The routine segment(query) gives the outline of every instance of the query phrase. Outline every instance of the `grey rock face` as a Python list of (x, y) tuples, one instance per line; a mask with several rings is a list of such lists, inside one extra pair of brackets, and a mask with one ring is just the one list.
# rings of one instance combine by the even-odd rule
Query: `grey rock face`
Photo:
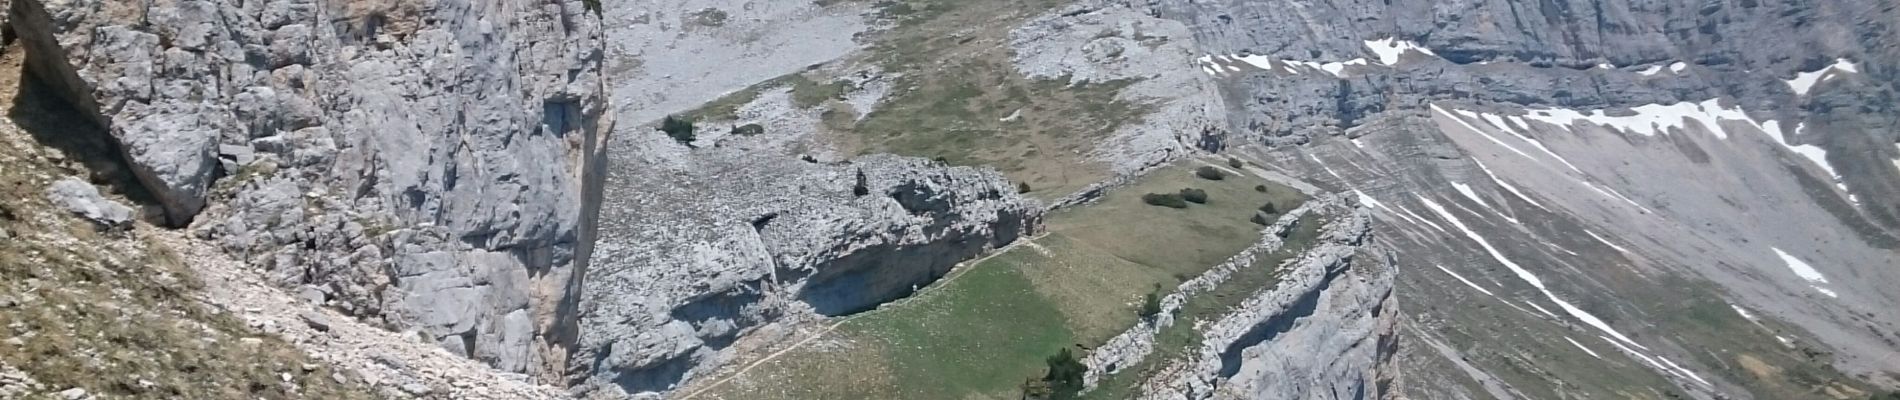
[(32, 71), (106, 130), (174, 226), (198, 221), (197, 227), (284, 284), (322, 286), (342, 310), (386, 325), (421, 329), (498, 368), (554, 379), (562, 374), (575, 329), (573, 307), (590, 235), (584, 214), (589, 172), (597, 170), (606, 130), (599, 20), (578, 1), (362, 2), (188, 0), (141, 5), (117, 1), (25, 1), (12, 2), (14, 29), (29, 48)]
[(46, 189), (46, 197), (54, 204), (104, 227), (123, 227), (130, 223), (133, 217), (133, 210), (129, 207), (103, 197), (95, 186), (75, 178), (68, 177), (55, 182)]
[(1342, 196), (1328, 195), (1314, 200), (1314, 210), (1333, 215), (1314, 245), (1282, 269), (1280, 282), (1251, 296), (1231, 313), (1198, 329), (1204, 339), (1180, 365), (1170, 366), (1144, 384), (1142, 399), (1259, 398), (1305, 398), (1328, 399), (1381, 398), (1387, 394), (1392, 371), (1388, 364), (1396, 338), (1392, 291), (1397, 270), (1394, 261), (1373, 241), (1370, 210)]
[(892, 156), (868, 156), (837, 163), (806, 162), (788, 155), (764, 154), (741, 145), (688, 149), (653, 131), (629, 134), (618, 151), (649, 156), (617, 160), (610, 175), (602, 217), (602, 233), (587, 282), (581, 357), (591, 374), (578, 390), (607, 398), (643, 393), (663, 393), (698, 372), (718, 366), (727, 345), (769, 323), (859, 312), (906, 295), (944, 275), (953, 265), (1039, 229), (1042, 206), (1015, 194), (1015, 186), (990, 169), (946, 166), (926, 160)]

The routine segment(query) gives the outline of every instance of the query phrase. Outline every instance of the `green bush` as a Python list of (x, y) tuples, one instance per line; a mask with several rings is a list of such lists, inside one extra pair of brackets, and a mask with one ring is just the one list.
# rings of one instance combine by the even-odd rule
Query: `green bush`
[(1279, 212), (1273, 203), (1269, 202), (1258, 208), (1262, 212), (1270, 214), (1279, 214)]
[(1232, 168), (1238, 169), (1243, 167), (1243, 163), (1239, 160), (1237, 158), (1229, 157), (1227, 161), (1228, 166)]
[(1077, 398), (1084, 385), (1083, 378), (1088, 368), (1081, 363), (1068, 348), (1063, 348), (1057, 354), (1046, 359), (1048, 371), (1043, 380), (1048, 383), (1050, 394), (1049, 399), (1064, 400)]
[(1153, 318), (1161, 313), (1160, 294), (1159, 296), (1160, 288), (1158, 287), (1154, 290), (1146, 295), (1139, 312), (1139, 316), (1144, 319)]
[(679, 143), (691, 146), (691, 142), (695, 141), (695, 127), (691, 120), (669, 115), (662, 120), (660, 130)]
[(1208, 200), (1208, 195), (1204, 190), (1193, 188), (1184, 188), (1179, 193), (1180, 197), (1186, 201), (1198, 204), (1206, 204)]
[(1030, 193), (1031, 189), (1030, 185), (1025, 182), (1019, 182), (1017, 189), (1019, 194)]
[(1268, 191), (1268, 188), (1264, 185), (1257, 185), (1253, 188), (1258, 192), (1260, 192), (1264, 193)]
[(752, 123), (734, 127), (731, 131), (732, 134), (749, 137), (765, 133), (764, 132), (764, 128), (761, 124)]
[(855, 197), (862, 197), (868, 195), (869, 193), (867, 178), (861, 169), (856, 172), (856, 182), (853, 188), (853, 193)]
[(1265, 213), (1255, 212), (1250, 219), (1251, 222), (1261, 225), (1271, 225), (1272, 221), (1267, 218)]
[(1150, 193), (1142, 196), (1142, 201), (1147, 204), (1156, 206), (1160, 206), (1179, 209), (1188, 207), (1186, 201), (1178, 194), (1166, 194)]
[(1210, 166), (1203, 166), (1195, 170), (1195, 175), (1201, 178), (1209, 180), (1221, 180), (1225, 178), (1225, 174), (1218, 169)]

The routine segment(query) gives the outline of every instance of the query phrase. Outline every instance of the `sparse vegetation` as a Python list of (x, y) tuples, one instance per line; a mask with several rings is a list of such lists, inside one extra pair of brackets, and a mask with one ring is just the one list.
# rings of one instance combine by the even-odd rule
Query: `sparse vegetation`
[(719, 9), (710, 7), (690, 13), (687, 17), (686, 24), (713, 28), (724, 26), (729, 18), (728, 13)]
[(1160, 295), (1161, 289), (1158, 284), (1154, 291), (1149, 292), (1145, 296), (1138, 314), (1142, 319), (1149, 319), (1153, 318), (1161, 313)]
[(1025, 194), (1031, 192), (1031, 188), (1027, 182), (1018, 182), (1017, 189), (1018, 194)]
[(1178, 194), (1171, 193), (1167, 194), (1150, 193), (1142, 196), (1142, 201), (1147, 204), (1152, 205), (1180, 209), (1186, 208), (1187, 204), (1183, 198)]
[(1203, 166), (1196, 169), (1193, 174), (1203, 179), (1219, 181), (1225, 179), (1226, 174), (1218, 169), (1210, 166)]
[(1208, 196), (1205, 190), (1194, 188), (1184, 188), (1179, 193), (1181, 198), (1188, 202), (1199, 204), (1206, 204), (1208, 201)]
[(755, 123), (751, 123), (734, 127), (731, 131), (732, 134), (749, 137), (765, 133), (764, 127), (762, 125)]
[(894, 27), (875, 38), (862, 60), (880, 65), (894, 90), (863, 118), (830, 125), (848, 153), (892, 153), (923, 157), (944, 157), (953, 165), (989, 165), (1016, 181), (1029, 182), (1039, 195), (1051, 197), (1066, 194), (1109, 176), (1108, 166), (1088, 155), (1095, 144), (1121, 126), (1144, 115), (1144, 104), (1116, 99), (1119, 92), (1133, 81), (1088, 82), (1079, 84), (1061, 79), (1031, 80), (1017, 71), (1011, 58), (1008, 33), (1023, 20), (1067, 3), (1054, 0), (908, 0), (877, 3), (883, 17), (894, 21)]
[(799, 74), (794, 74), (787, 77), (791, 85), (793, 104), (800, 108), (810, 108), (823, 104), (828, 101), (843, 99), (845, 92), (849, 89), (847, 82), (840, 80), (825, 83), (821, 83)]
[(1232, 157), (1227, 157), (1227, 165), (1232, 168), (1239, 169), (1243, 167), (1243, 162), (1236, 158)]
[(861, 168), (856, 173), (856, 181), (853, 188), (853, 195), (856, 197), (862, 197), (868, 195), (869, 193), (867, 178)]
[(660, 126), (660, 130), (676, 141), (690, 147), (695, 139), (695, 126), (691, 119), (670, 115), (663, 119)]
[[(29, 88), (15, 94), (24, 82), (0, 81), (0, 94), (8, 119), (0, 124), (0, 315), (0, 363), (18, 369), (52, 391), (79, 388), (98, 398), (304, 398), (365, 399), (374, 397), (357, 382), (338, 382), (330, 377), (334, 371), (286, 342), (253, 330), (227, 312), (215, 311), (201, 301), (203, 287), (194, 270), (155, 238), (156, 229), (142, 224), (130, 230), (104, 232), (48, 203), (42, 192), (54, 177), (99, 173), (84, 152), (61, 146), (62, 162), (49, 157), (55, 150), (34, 136), (78, 135), (66, 120), (48, 120), (72, 111)], [(21, 56), (16, 47), (0, 58), (0, 76), (17, 80)], [(266, 175), (262, 170), (240, 171), (236, 175), (255, 177)], [(123, 194), (107, 187), (107, 196), (117, 197)], [(28, 395), (52, 398), (50, 392)]]

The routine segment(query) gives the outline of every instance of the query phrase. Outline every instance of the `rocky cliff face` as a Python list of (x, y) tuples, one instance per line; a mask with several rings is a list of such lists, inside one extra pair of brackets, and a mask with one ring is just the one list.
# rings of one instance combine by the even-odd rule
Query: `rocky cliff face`
[(361, 318), (416, 332), (454, 352), (479, 359), (506, 371), (559, 377), (575, 330), (573, 308), (590, 233), (584, 214), (590, 171), (597, 171), (608, 126), (600, 70), (599, 21), (580, 1), (252, 1), (190, 0), (151, 2), (22, 0), (11, 2), (11, 31), (28, 46), (31, 71), (107, 135), (155, 202), (158, 218), (172, 227), (189, 225), (265, 270), (272, 278)]
[(905, 296), (943, 276), (958, 263), (1037, 231), (1041, 223), (1042, 206), (1015, 193), (1015, 186), (993, 171), (896, 156), (870, 156), (823, 164), (746, 146), (769, 139), (731, 136), (718, 147), (689, 148), (655, 132), (628, 133), (609, 177), (600, 238), (585, 292), (581, 368), (591, 373), (580, 377), (582, 391), (605, 398), (668, 391), (695, 372), (718, 366), (727, 356), (720, 350), (767, 325), (861, 312)]
[(1395, 371), (1390, 363), (1396, 341), (1393, 288), (1397, 265), (1388, 252), (1373, 243), (1371, 211), (1347, 197), (1327, 195), (1302, 208), (1335, 216), (1321, 228), (1318, 242), (1281, 268), (1281, 281), (1272, 288), (1262, 288), (1225, 316), (1196, 328), (1204, 339), (1190, 351), (1192, 355), (1145, 382), (1140, 397), (1146, 399), (1267, 398), (1356, 399), (1387, 397)]

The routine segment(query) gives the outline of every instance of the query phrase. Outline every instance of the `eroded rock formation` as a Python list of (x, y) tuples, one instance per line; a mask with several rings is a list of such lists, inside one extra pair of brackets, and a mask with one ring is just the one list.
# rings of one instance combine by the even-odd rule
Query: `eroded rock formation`
[(23, 0), (11, 2), (11, 30), (27, 46), (31, 73), (107, 133), (139, 180), (153, 196), (164, 224), (193, 227), (259, 267), (281, 285), (303, 285), (345, 312), (398, 329), (413, 330), (455, 352), (485, 361), (505, 371), (560, 377), (574, 333), (573, 302), (589, 236), (583, 213), (588, 171), (597, 171), (607, 127), (600, 64), (599, 19), (580, 2), (454, 1), (185, 0), (152, 2)]

